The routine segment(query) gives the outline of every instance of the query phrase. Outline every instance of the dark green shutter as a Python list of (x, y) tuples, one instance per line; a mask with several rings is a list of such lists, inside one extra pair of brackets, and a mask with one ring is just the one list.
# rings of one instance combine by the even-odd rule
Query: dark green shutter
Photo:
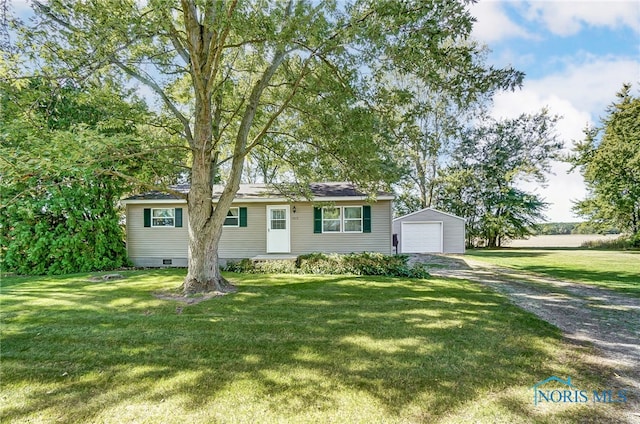
[(239, 207), (239, 226), (242, 227), (247, 227), (247, 208), (245, 207)]
[(371, 233), (371, 206), (367, 205), (363, 205), (363, 233)]
[(175, 211), (175, 227), (182, 227), (183, 225), (183, 212), (182, 208), (176, 208)]
[(149, 208), (145, 208), (144, 211), (144, 227), (151, 227), (151, 209)]
[(314, 233), (322, 233), (322, 209), (319, 207), (314, 207)]

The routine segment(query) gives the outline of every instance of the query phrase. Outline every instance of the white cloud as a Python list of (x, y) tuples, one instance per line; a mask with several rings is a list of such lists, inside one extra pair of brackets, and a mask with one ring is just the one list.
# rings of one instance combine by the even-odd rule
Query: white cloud
[[(492, 112), (492, 116), (510, 118), (525, 113), (534, 113), (547, 106), (551, 113), (563, 116), (556, 128), (559, 136), (564, 142), (564, 150), (568, 151), (576, 140), (582, 139), (584, 126), (597, 123), (598, 118), (604, 115), (606, 106), (614, 101), (616, 92), (620, 90), (624, 82), (637, 82), (640, 63), (631, 60), (611, 58), (591, 58), (591, 61), (570, 64), (562, 71), (537, 80), (526, 81), (522, 91), (500, 93), (495, 97)], [(572, 201), (583, 199), (586, 191), (582, 177), (577, 171), (567, 174), (570, 166), (562, 162), (555, 162), (552, 166), (552, 171), (548, 176), (548, 184), (545, 188), (534, 183), (522, 183), (522, 188), (539, 194), (551, 205), (547, 214), (551, 221), (569, 221), (578, 219), (571, 213)]]
[(551, 33), (562, 36), (569, 36), (579, 32), (586, 26), (616, 28), (628, 27), (636, 32), (640, 32), (640, 3), (636, 0), (581, 0), (577, 1), (557, 0), (539, 0), (520, 4), (524, 11), (523, 16), (532, 22), (541, 22)]
[(575, 201), (584, 199), (586, 195), (586, 190), (583, 178), (577, 170), (575, 170), (569, 174), (570, 164), (562, 162), (555, 162), (552, 167), (552, 171), (548, 176), (548, 181), (547, 186), (543, 187), (536, 183), (526, 182), (518, 185), (524, 190), (540, 195), (544, 201), (548, 203), (549, 207), (545, 212), (546, 217), (549, 222), (567, 222), (578, 221), (583, 220), (572, 213), (572, 208)]
[(18, 15), (22, 15), (26, 13), (31, 13), (31, 9), (30, 2), (27, 0), (10, 0), (10, 5), (13, 9), (14, 12)]
[(560, 98), (569, 100), (573, 105), (581, 110), (591, 112), (592, 118), (596, 119), (603, 114), (606, 106), (615, 100), (615, 95), (622, 87), (623, 83), (631, 83), (636, 84), (640, 79), (640, 61), (613, 57), (597, 57), (593, 56), (584, 60), (567, 64), (563, 71), (529, 83), (525, 82), (526, 86), (533, 91), (541, 93), (552, 93)]
[[(526, 49), (507, 46), (497, 52), (495, 59), (504, 64), (514, 64), (525, 69), (538, 66), (537, 72), (546, 72), (550, 69), (557, 69), (546, 76), (531, 80), (526, 79), (522, 90), (514, 93), (500, 93), (495, 99), (492, 114), (497, 117), (514, 117), (523, 113), (534, 113), (547, 106), (551, 113), (564, 116), (557, 126), (558, 135), (564, 142), (565, 151), (571, 147), (573, 141), (582, 139), (586, 124), (596, 124), (605, 114), (606, 107), (613, 102), (623, 83), (639, 84), (640, 80), (640, 62), (636, 59), (637, 45), (629, 57), (597, 56), (579, 50), (568, 56), (546, 57), (543, 63), (531, 63), (543, 59)], [(477, 19), (473, 34), (476, 39), (489, 44), (515, 39), (538, 40), (545, 38), (562, 44), (562, 38), (577, 34), (584, 35), (583, 43), (588, 43), (589, 29), (604, 28), (611, 30), (631, 29), (634, 34), (640, 34), (640, 2), (636, 0), (537, 0), (527, 1), (505, 0), (483, 0), (471, 6), (470, 11)], [(551, 205), (548, 211), (548, 218), (554, 221), (578, 220), (571, 211), (572, 201), (584, 198), (586, 191), (582, 177), (577, 171), (567, 174), (570, 167), (567, 163), (557, 162), (552, 165), (552, 171), (548, 176), (548, 187), (543, 187), (533, 183), (523, 183), (523, 188), (538, 193)]]
[[(558, 133), (563, 135), (563, 137), (570, 136), (574, 137), (581, 135), (581, 130), (586, 123), (590, 121), (590, 115), (587, 111), (581, 110), (574, 106), (570, 100), (558, 96), (545, 90), (540, 90), (545, 87), (534, 84), (532, 89), (529, 84), (525, 84), (525, 87), (521, 91), (500, 93), (495, 98), (492, 113), (494, 117), (514, 118), (523, 113), (533, 113), (538, 111), (545, 107), (549, 109), (550, 113), (563, 116), (563, 119), (557, 124)], [(576, 130), (576, 123), (579, 123)]]
[(476, 39), (485, 43), (489, 43), (515, 37), (526, 38), (532, 38), (532, 35), (523, 28), (512, 21), (505, 12), (500, 1), (494, 1), (486, 0), (472, 5), (470, 8), (471, 13), (477, 20), (473, 28), (472, 36)]
[[(504, 0), (483, 0), (470, 6), (470, 12), (477, 19), (472, 34), (476, 39), (486, 43), (491, 43), (513, 38), (538, 39), (541, 33), (540, 26), (555, 35), (566, 36), (577, 34), (586, 27), (605, 27), (611, 29), (629, 28), (640, 34), (640, 2), (636, 0), (540, 0), (526, 1)], [(525, 21), (520, 23), (510, 17), (506, 10), (506, 6), (516, 11), (520, 19)]]

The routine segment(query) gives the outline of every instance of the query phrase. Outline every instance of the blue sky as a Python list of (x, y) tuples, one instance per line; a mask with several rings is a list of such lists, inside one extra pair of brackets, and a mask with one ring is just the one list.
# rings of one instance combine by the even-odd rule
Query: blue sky
[[(558, 134), (565, 144), (565, 148), (570, 148), (574, 140), (581, 139), (584, 126), (598, 124), (624, 82), (633, 83), (635, 95), (640, 94), (640, 0), (537, 0), (533, 1), (481, 0), (470, 8), (477, 20), (473, 34), (475, 38), (487, 44), (491, 51), (489, 62), (497, 66), (512, 66), (526, 73), (523, 89), (510, 93), (502, 93), (495, 97), (492, 114), (497, 117), (513, 117), (526, 112), (535, 112), (547, 106), (552, 113), (564, 116), (557, 126)], [(545, 188), (535, 184), (522, 184), (527, 189), (536, 192), (551, 204), (546, 214), (550, 221), (579, 221), (571, 212), (572, 201), (583, 198), (586, 193), (582, 178), (578, 172), (567, 174), (569, 165), (558, 162), (553, 164), (553, 173), (548, 175), (549, 183)]]
[[(492, 49), (487, 61), (496, 66), (512, 66), (527, 73), (523, 88), (519, 91), (498, 94), (494, 101), (492, 113), (495, 117), (513, 117), (523, 113), (533, 113), (547, 106), (552, 113), (563, 116), (557, 127), (559, 135), (568, 150), (574, 140), (581, 139), (584, 126), (596, 124), (625, 82), (634, 84), (634, 94), (640, 94), (640, 0), (481, 0), (469, 8), (477, 21), (472, 35)], [(567, 174), (569, 167), (566, 163), (553, 163), (553, 173), (548, 175), (549, 183), (545, 188), (535, 184), (523, 184), (524, 188), (539, 193), (550, 205), (546, 215), (550, 221), (578, 221), (571, 211), (572, 201), (583, 198), (586, 193), (583, 181), (578, 172)], [(28, 0), (10, 0), (18, 14), (24, 16), (30, 14)]]

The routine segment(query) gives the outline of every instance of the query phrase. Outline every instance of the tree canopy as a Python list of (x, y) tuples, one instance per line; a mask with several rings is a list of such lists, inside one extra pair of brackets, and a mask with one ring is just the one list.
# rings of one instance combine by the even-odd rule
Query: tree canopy
[(557, 157), (562, 144), (555, 133), (555, 123), (560, 118), (549, 114), (546, 109), (534, 114), (524, 114), (514, 119), (495, 120), (488, 118), (481, 124), (468, 131), (453, 155), (452, 164), (444, 172), (442, 189), (437, 204), (446, 210), (467, 218), (467, 243), (472, 246), (480, 242), (490, 247), (500, 247), (503, 241), (532, 234), (535, 223), (543, 219), (543, 211), (546, 205), (536, 194), (526, 192), (518, 185), (523, 181), (535, 181), (542, 184), (546, 181), (545, 172), (549, 171), (551, 160)]
[[(303, 182), (320, 174), (350, 180), (371, 191), (390, 180), (394, 167), (388, 167), (393, 140), (389, 135), (384, 107), (376, 102), (390, 72), (410, 74), (431, 86), (448, 87), (451, 91), (470, 92), (522, 77), (510, 69), (493, 69), (476, 60), (482, 48), (469, 40), (473, 21), (464, 1), (445, 0), (322, 2), (301, 1), (271, 2), (168, 0), (70, 2), (55, 0), (45, 2), (34, 1), (36, 20), (26, 33), (36, 60), (44, 73), (83, 81), (89, 75), (101, 80), (120, 75), (146, 87), (159, 99), (162, 110), (181, 140), (173, 145), (183, 156), (191, 186), (187, 199), (189, 220), (189, 271), (183, 287), (186, 292), (230, 289), (218, 272), (217, 252), (223, 221), (240, 184), (246, 159), (260, 150), (263, 158), (270, 155), (289, 167), (291, 178)], [(212, 182), (218, 179), (226, 186), (217, 202), (212, 205)]]

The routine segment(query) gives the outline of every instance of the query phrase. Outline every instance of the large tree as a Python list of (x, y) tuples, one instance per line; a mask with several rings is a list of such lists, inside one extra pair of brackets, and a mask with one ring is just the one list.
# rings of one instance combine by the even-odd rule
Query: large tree
[[(217, 255), (223, 221), (239, 187), (245, 159), (256, 148), (287, 152), (285, 160), (297, 167), (302, 178), (309, 166), (335, 167), (346, 178), (362, 183), (380, 180), (387, 138), (378, 134), (379, 122), (371, 106), (371, 85), (394, 68), (413, 73), (438, 85), (462, 85), (481, 75), (472, 60), (477, 47), (457, 41), (468, 37), (473, 23), (464, 0), (317, 2), (306, 1), (256, 2), (187, 0), (111, 1), (50, 1), (44, 3), (33, 1), (38, 16), (30, 35), (43, 47), (49, 61), (78, 78), (87, 74), (115, 70), (150, 88), (181, 127), (180, 131), (190, 166), (190, 191), (187, 197), (189, 218), (189, 268), (183, 287), (186, 292), (213, 290), (226, 291), (229, 287), (219, 273)], [(212, 183), (220, 174), (225, 187), (216, 203), (212, 204)], [(440, 73), (444, 67), (455, 72)]]
[[(600, 127), (586, 128), (584, 140), (576, 144), (569, 160), (575, 167), (579, 167), (587, 185), (588, 193), (587, 198), (576, 203), (574, 210), (601, 229), (613, 226), (637, 236), (640, 236), (640, 98), (631, 94), (631, 85), (625, 85), (617, 95), (617, 101), (610, 105)], [(640, 243), (640, 237), (636, 237), (637, 243)]]
[(514, 119), (497, 120), (486, 118), (483, 123), (468, 131), (454, 153), (452, 163), (443, 177), (443, 188), (436, 203), (441, 207), (467, 219), (467, 243), (472, 246), (478, 240), (490, 247), (499, 247), (505, 240), (531, 234), (533, 225), (543, 218), (543, 212), (546, 205), (536, 194), (525, 192), (518, 184), (524, 181), (533, 181), (543, 184), (546, 180), (545, 173), (549, 171), (551, 160), (557, 157), (562, 144), (557, 139), (555, 128), (558, 117), (549, 115), (546, 110), (530, 115), (524, 114)]

